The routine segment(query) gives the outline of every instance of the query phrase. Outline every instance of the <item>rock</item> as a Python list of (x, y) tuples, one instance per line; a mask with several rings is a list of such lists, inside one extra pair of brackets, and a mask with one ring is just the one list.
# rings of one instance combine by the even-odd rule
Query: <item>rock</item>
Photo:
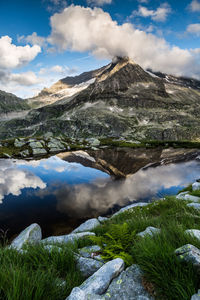
[(83, 232), (90, 231), (94, 229), (95, 228), (100, 225), (100, 222), (95, 218), (91, 219), (90, 219), (85, 222), (78, 227), (74, 230), (73, 229), (72, 233)]
[(24, 245), (31, 244), (35, 244), (41, 241), (42, 235), (41, 229), (39, 225), (35, 223), (33, 224), (32, 224), (20, 233), (13, 241), (10, 246), (10, 248), (13, 248), (17, 250), (21, 250), (22, 249)]
[(23, 151), (22, 151), (19, 153), (21, 157), (25, 157), (29, 156), (29, 150), (27, 149)]
[(14, 146), (15, 147), (22, 147), (27, 144), (27, 141), (26, 141), (22, 139), (15, 139)]
[(79, 254), (83, 257), (87, 258), (91, 258), (92, 257), (93, 259), (92, 254), (93, 253), (95, 253), (101, 251), (101, 248), (97, 245), (93, 245), (95, 246), (88, 246), (83, 248), (79, 250)]
[[(111, 261), (110, 261), (104, 265), (96, 272), (90, 277), (78, 288), (77, 287), (73, 289), (70, 295), (66, 300), (87, 300), (91, 299), (91, 297), (91, 294), (100, 295), (104, 293), (108, 287), (112, 279), (119, 275), (123, 270), (124, 268), (124, 262), (122, 259), (118, 258)], [(96, 297), (92, 299), (101, 299), (101, 297), (95, 296)]]
[(95, 236), (95, 233), (89, 232), (85, 232), (81, 233), (71, 234), (59, 236), (53, 236), (46, 238), (42, 240), (41, 239), (41, 243), (46, 244), (63, 243), (67, 243), (71, 242), (72, 243), (79, 239), (85, 238), (91, 236)]
[(100, 141), (98, 139), (94, 138), (87, 138), (86, 140), (91, 146), (95, 147), (100, 145)]
[(62, 251), (62, 248), (59, 247), (55, 245), (44, 245), (44, 249), (49, 251), (50, 254), (51, 252), (56, 250), (57, 251), (59, 252)]
[(29, 140), (29, 145), (32, 149), (39, 148), (43, 148), (44, 145), (39, 141)]
[(33, 149), (32, 150), (32, 154), (35, 156), (39, 155), (43, 155), (47, 154), (47, 151), (43, 148), (35, 148)]
[(186, 205), (189, 207), (193, 207), (195, 209), (200, 210), (200, 203), (190, 203)]
[(104, 223), (106, 221), (110, 219), (106, 217), (102, 217), (100, 216), (99, 215), (98, 220), (100, 223)]
[(50, 142), (49, 140), (48, 145), (49, 150), (51, 153), (59, 151), (65, 150), (65, 146), (62, 144), (60, 140), (54, 138), (50, 138)]
[(193, 295), (191, 298), (191, 300), (200, 300), (200, 289), (199, 289), (197, 294)]
[(112, 215), (112, 218), (118, 215), (119, 214), (134, 208), (137, 207), (141, 207), (146, 206), (150, 203), (146, 203), (140, 202), (141, 203), (136, 203), (125, 207), (120, 209), (119, 211)]
[(175, 254), (180, 258), (178, 259), (188, 262), (190, 262), (195, 266), (199, 268), (200, 268), (200, 250), (194, 246), (189, 244), (187, 244), (175, 250)]
[(185, 233), (187, 233), (191, 235), (200, 240), (200, 230), (192, 229), (188, 229), (190, 230), (186, 230)]
[(176, 199), (181, 200), (186, 200), (185, 197), (187, 194), (188, 196), (188, 191), (184, 192), (182, 192), (177, 195), (176, 198)]
[(200, 182), (196, 182), (192, 184), (192, 190), (195, 191), (200, 190)]
[(152, 236), (155, 234), (158, 234), (162, 231), (159, 229), (154, 227), (148, 226), (150, 227), (147, 227), (144, 231), (137, 234), (137, 236), (144, 237), (147, 235)]
[(81, 273), (83, 277), (87, 278), (92, 275), (103, 266), (103, 263), (99, 261), (89, 258), (82, 257), (78, 255), (76, 255), (77, 266)]
[(132, 265), (124, 271), (117, 277), (112, 281), (108, 289), (102, 297), (102, 299), (109, 300), (109, 299), (116, 300), (120, 300), (124, 299), (131, 300), (148, 300), (153, 299), (144, 288), (142, 284), (142, 272), (138, 265)]

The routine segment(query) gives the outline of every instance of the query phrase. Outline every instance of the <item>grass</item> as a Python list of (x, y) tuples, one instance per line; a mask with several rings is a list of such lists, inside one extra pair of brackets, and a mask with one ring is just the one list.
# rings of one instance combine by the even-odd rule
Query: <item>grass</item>
[[(62, 251), (54, 250), (50, 253), (41, 245), (27, 247), (27, 251), (25, 254), (21, 254), (13, 250), (5, 248), (0, 248), (0, 300), (42, 300), (46, 299), (51, 300), (63, 300), (69, 295), (73, 287), (80, 285), (83, 281), (83, 279), (76, 267), (73, 251), (76, 251), (77, 247), (69, 244), (67, 245), (62, 245)], [(66, 285), (62, 285), (63, 281), (65, 281)]]
[[(119, 215), (107, 222), (102, 226), (95, 229), (97, 236), (97, 241), (107, 241), (107, 245), (103, 249), (103, 255), (105, 259), (109, 259), (109, 254), (113, 257), (119, 253), (119, 251), (114, 243), (112, 238), (106, 239), (108, 235), (113, 236), (115, 242), (116, 231), (113, 232), (113, 226), (118, 226), (117, 231), (120, 232), (120, 228), (126, 224), (126, 231), (130, 234), (120, 235), (121, 239), (118, 243), (119, 247), (121, 244), (130, 245), (126, 249), (123, 254), (125, 258), (131, 256), (130, 264), (135, 263), (139, 265), (143, 271), (145, 279), (154, 286), (156, 299), (177, 300), (188, 300), (197, 291), (200, 286), (199, 278), (197, 273), (194, 269), (192, 265), (179, 261), (174, 253), (176, 249), (188, 243), (200, 248), (200, 241), (193, 237), (185, 233), (186, 229), (200, 229), (200, 212), (188, 207), (185, 201), (176, 200), (175, 197), (169, 197), (167, 200), (154, 202), (146, 207), (137, 208)], [(136, 235), (136, 234), (146, 229), (149, 225), (161, 229), (161, 233), (152, 237), (146, 236), (144, 239)], [(129, 238), (132, 234), (132, 240), (130, 244)], [(129, 265), (128, 260), (126, 260), (126, 264)]]

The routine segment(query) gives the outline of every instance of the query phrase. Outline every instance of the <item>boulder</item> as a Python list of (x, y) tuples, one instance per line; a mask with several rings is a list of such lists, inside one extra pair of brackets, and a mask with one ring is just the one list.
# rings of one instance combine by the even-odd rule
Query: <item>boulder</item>
[(89, 258), (82, 257), (78, 255), (76, 255), (77, 267), (80, 271), (83, 277), (87, 278), (92, 275), (103, 266), (103, 263), (99, 261)]
[(187, 194), (188, 196), (188, 191), (184, 192), (182, 192), (177, 195), (176, 198), (176, 199), (181, 200), (186, 200), (185, 197)]
[(104, 295), (102, 295), (102, 299), (108, 300), (112, 299), (113, 300), (119, 300), (123, 299), (132, 300), (149, 300), (153, 299), (144, 288), (142, 284), (142, 277), (143, 273), (138, 265), (132, 265), (124, 271), (117, 277), (112, 281), (108, 289)]
[(82, 248), (79, 250), (79, 254), (83, 257), (87, 258), (91, 258), (93, 255), (91, 254), (101, 251), (101, 248), (97, 245), (93, 245), (95, 246), (89, 246)]
[(186, 205), (189, 207), (191, 207), (195, 209), (200, 210), (200, 203), (190, 203)]
[(63, 249), (55, 245), (44, 245), (44, 249), (47, 250), (50, 254), (51, 252), (57, 250), (55, 251), (61, 252), (62, 250)]
[(188, 229), (190, 230), (186, 230), (185, 233), (189, 234), (200, 240), (200, 230), (192, 229)]
[(19, 148), (18, 147), (20, 148), (27, 144), (27, 141), (26, 141), (22, 139), (15, 139), (14, 146), (15, 147)]
[(200, 268), (200, 250), (194, 246), (189, 244), (187, 244), (175, 250), (175, 253), (180, 260), (192, 263), (195, 266), (199, 268)]
[(24, 150), (19, 153), (21, 157), (25, 157), (29, 156), (29, 150), (27, 149), (25, 150)]
[(191, 298), (191, 300), (200, 300), (200, 289), (199, 289), (197, 294), (193, 295)]
[(137, 234), (137, 236), (143, 237), (148, 236), (146, 235), (153, 236), (154, 234), (158, 234), (162, 231), (159, 229), (154, 227), (148, 226), (150, 227), (147, 227), (144, 231)]
[(95, 233), (89, 232), (85, 232), (81, 233), (71, 234), (59, 236), (53, 236), (46, 238), (40, 241), (42, 242), (40, 243), (47, 244), (63, 243), (67, 243), (71, 242), (72, 243), (78, 240), (78, 239), (82, 239), (91, 236), (95, 236)]
[(100, 216), (99, 215), (98, 220), (100, 223), (104, 223), (106, 221), (110, 219), (106, 217), (102, 217)]
[(100, 225), (100, 222), (95, 218), (91, 219), (90, 219), (86, 221), (74, 230), (73, 229), (72, 233), (82, 232), (85, 232), (93, 230), (95, 228)]
[(200, 197), (190, 195), (189, 192), (183, 192), (179, 194), (176, 196), (176, 199), (181, 200), (190, 201), (195, 202), (195, 203), (200, 201)]
[(20, 233), (13, 241), (10, 246), (10, 248), (13, 248), (17, 250), (21, 250), (23, 247), (24, 246), (28, 244), (35, 244), (40, 242), (42, 237), (42, 234), (40, 226), (38, 224), (34, 223), (35, 224), (32, 224)]
[(196, 182), (192, 184), (192, 190), (195, 191), (200, 190), (200, 182)]
[(122, 208), (117, 212), (111, 216), (114, 217), (118, 215), (119, 215), (119, 214), (132, 209), (136, 207), (141, 207), (146, 206), (150, 203), (146, 203), (140, 202), (141, 203), (136, 203)]
[(48, 154), (47, 153), (47, 151), (43, 148), (32, 148), (32, 152), (33, 156), (42, 155)]
[[(65, 300), (86, 300), (91, 299), (91, 295), (91, 294), (100, 295), (104, 293), (108, 287), (112, 279), (119, 275), (123, 270), (124, 268), (124, 262), (122, 259), (118, 258), (111, 261), (110, 261), (104, 265), (96, 272), (90, 277), (78, 288), (74, 288), (71, 293), (69, 297)], [(97, 299), (102, 299), (97, 296), (96, 300)]]

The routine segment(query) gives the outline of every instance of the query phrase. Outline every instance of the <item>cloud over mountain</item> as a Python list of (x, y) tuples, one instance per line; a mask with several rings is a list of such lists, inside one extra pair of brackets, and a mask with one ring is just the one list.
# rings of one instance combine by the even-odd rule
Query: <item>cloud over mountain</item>
[(62, 50), (69, 50), (83, 52), (89, 51), (96, 56), (109, 59), (115, 56), (128, 56), (134, 60), (143, 67), (176, 75), (194, 76), (200, 78), (199, 63), (197, 51), (196, 52), (174, 46), (170, 46), (165, 39), (156, 36), (137, 29), (130, 23), (125, 23), (120, 25), (115, 21), (113, 21), (110, 15), (99, 8), (87, 8), (71, 5), (63, 10), (63, 12), (55, 14), (50, 18), (52, 30), (51, 34), (48, 39), (50, 43), (57, 46)]

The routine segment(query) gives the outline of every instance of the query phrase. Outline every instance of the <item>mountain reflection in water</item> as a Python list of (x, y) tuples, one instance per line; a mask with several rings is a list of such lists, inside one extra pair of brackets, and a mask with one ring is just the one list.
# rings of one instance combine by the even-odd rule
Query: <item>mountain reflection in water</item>
[[(0, 160), (0, 228), (8, 231), (9, 238), (33, 222), (39, 223), (43, 230), (43, 235), (59, 234), (68, 233), (84, 219), (113, 212), (118, 208), (126, 205), (134, 201), (149, 201), (153, 198), (175, 193), (182, 188), (200, 177), (200, 160), (193, 160), (188, 162), (176, 163), (143, 169), (139, 169), (135, 174), (130, 174), (130, 169), (128, 176), (122, 179), (114, 180), (113, 171), (110, 176), (108, 170), (115, 170), (110, 164), (108, 169), (103, 172), (103, 168), (95, 169), (94, 165), (89, 167), (76, 162), (71, 162), (61, 159), (57, 155), (46, 159), (27, 161), (6, 159)], [(95, 159), (88, 155), (87, 160), (94, 163)], [(79, 158), (83, 154), (79, 153)]]

